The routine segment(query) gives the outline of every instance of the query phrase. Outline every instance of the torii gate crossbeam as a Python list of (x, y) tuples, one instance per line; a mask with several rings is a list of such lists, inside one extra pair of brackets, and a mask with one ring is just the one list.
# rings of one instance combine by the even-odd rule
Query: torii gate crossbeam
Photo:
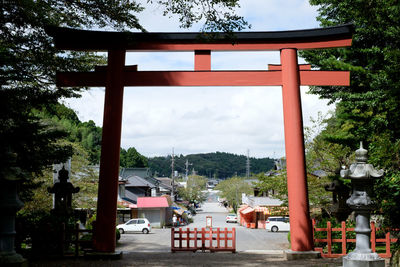
[[(58, 73), (57, 86), (106, 86), (106, 91), (103, 124), (102, 150), (101, 155), (96, 230), (94, 237), (96, 250), (103, 252), (115, 252), (115, 242), (116, 205), (118, 192), (119, 158), (121, 131), (123, 94), (124, 86), (264, 86), (277, 85), (282, 86), (286, 151), (289, 212), (291, 223), (291, 250), (295, 252), (313, 251), (312, 231), (309, 212), (304, 148), (304, 144), (300, 89), (300, 85), (336, 85), (345, 86), (350, 84), (350, 76), (348, 71), (312, 71), (309, 65), (299, 65), (297, 61), (297, 50), (329, 48), (351, 46), (353, 28), (349, 25), (328, 28), (292, 31), (270, 32), (246, 32), (234, 33), (235, 40), (226, 39), (223, 33), (213, 39), (202, 39), (200, 33), (136, 33), (87, 31), (62, 28), (48, 28), (47, 32), (54, 37), (56, 48), (66, 50), (93, 51), (108, 51), (108, 66), (96, 68), (95, 72), (75, 73)], [(264, 50), (281, 50), (281, 65), (269, 65), (269, 71), (211, 71), (211, 51), (262, 51)], [(136, 66), (125, 66), (125, 51), (194, 51), (195, 61), (194, 71), (138, 71)]]

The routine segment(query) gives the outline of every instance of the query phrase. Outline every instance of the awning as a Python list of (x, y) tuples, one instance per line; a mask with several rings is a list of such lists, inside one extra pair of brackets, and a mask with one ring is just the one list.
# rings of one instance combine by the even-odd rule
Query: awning
[(254, 210), (254, 209), (250, 207), (248, 207), (242, 211), (240, 212), (243, 214), (247, 214), (255, 211)]
[(118, 204), (123, 206), (126, 207), (133, 209), (131, 208), (137, 208), (137, 205), (128, 201), (124, 200), (120, 200), (119, 202), (118, 200)]
[(248, 205), (241, 205), (239, 209), (238, 208), (238, 212), (240, 212), (248, 207)]
[(173, 209), (174, 213), (179, 214), (177, 215), (183, 216), (181, 215), (185, 212), (181, 209)]
[(254, 212), (263, 212), (265, 215), (270, 214), (271, 214), (270, 211), (270, 209), (266, 207), (262, 207), (256, 206), (254, 210), (256, 211)]

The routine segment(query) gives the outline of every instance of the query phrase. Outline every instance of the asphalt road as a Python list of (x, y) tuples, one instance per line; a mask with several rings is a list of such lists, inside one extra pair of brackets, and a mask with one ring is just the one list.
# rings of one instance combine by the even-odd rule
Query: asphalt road
[[(228, 210), (220, 206), (216, 199), (215, 193), (210, 193), (206, 203), (203, 204), (197, 214), (193, 217), (194, 222), (182, 228), (201, 228), (206, 226), (206, 216), (212, 216), (212, 228), (223, 228), (227, 227), (229, 229), (235, 226), (236, 230), (236, 247), (237, 251), (255, 252), (253, 253), (261, 252), (282, 253), (283, 250), (289, 248), (289, 243), (287, 239), (287, 232), (280, 232), (276, 233), (268, 232), (264, 229), (249, 229), (234, 223), (226, 223), (224, 218), (229, 214)], [(171, 229), (153, 229), (151, 233), (147, 234), (138, 233), (132, 234), (123, 234), (117, 245), (117, 250), (121, 250), (125, 252), (154, 252), (161, 251), (166, 252), (170, 251)]]

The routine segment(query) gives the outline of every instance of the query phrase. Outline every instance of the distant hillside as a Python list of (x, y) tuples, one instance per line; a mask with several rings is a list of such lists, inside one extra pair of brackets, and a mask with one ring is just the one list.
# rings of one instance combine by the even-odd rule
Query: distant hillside
[[(242, 155), (237, 155), (229, 153), (219, 152), (214, 153), (196, 154), (175, 156), (175, 169), (181, 174), (185, 174), (185, 164), (187, 159), (190, 165), (189, 168), (189, 174), (191, 174), (193, 167), (198, 174), (208, 177), (226, 178), (234, 176), (235, 174), (239, 176), (245, 176), (246, 172), (246, 156)], [(171, 156), (169, 155), (166, 157), (156, 157), (148, 158), (148, 163), (151, 171), (159, 176), (171, 176)], [(255, 159), (257, 158), (250, 158), (250, 173), (256, 173), (265, 172), (272, 169), (274, 165), (274, 160), (269, 158)]]

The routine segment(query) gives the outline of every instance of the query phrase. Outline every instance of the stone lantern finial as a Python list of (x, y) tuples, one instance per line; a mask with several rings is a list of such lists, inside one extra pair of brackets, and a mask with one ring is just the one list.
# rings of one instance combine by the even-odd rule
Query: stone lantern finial
[(355, 153), (356, 157), (356, 161), (360, 163), (366, 163), (368, 158), (367, 153), (368, 155), (368, 151), (367, 150), (363, 148), (363, 144), (361, 140), (360, 143), (360, 147)]

